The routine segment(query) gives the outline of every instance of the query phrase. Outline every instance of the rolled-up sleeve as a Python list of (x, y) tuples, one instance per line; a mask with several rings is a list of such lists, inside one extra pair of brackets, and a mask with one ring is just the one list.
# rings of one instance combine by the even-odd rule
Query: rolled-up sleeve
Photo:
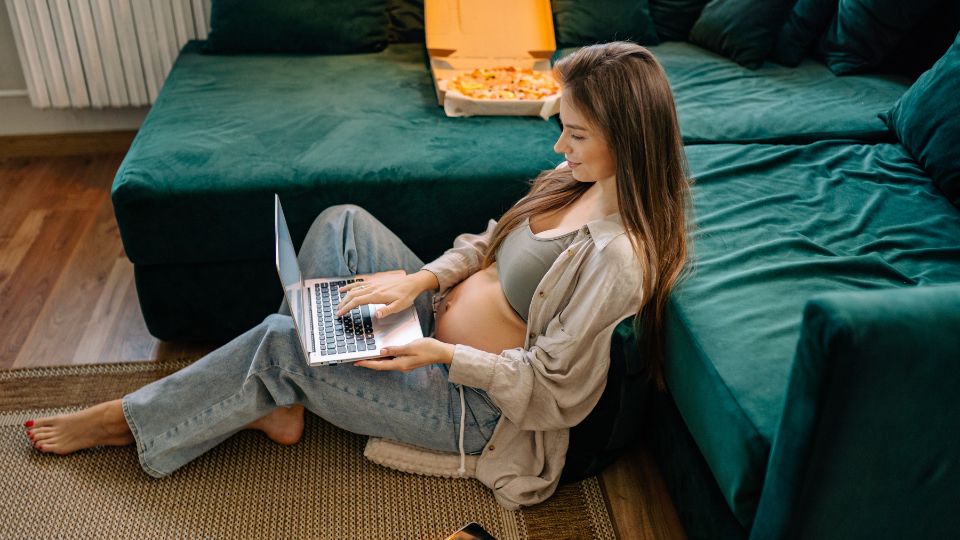
[(456, 345), (452, 363), (449, 370), (449, 381), (485, 390), (507, 418), (521, 429), (538, 431), (568, 428), (579, 424), (596, 405), (605, 386), (609, 364), (612, 333), (621, 321), (637, 312), (643, 297), (639, 271), (635, 268), (618, 268), (618, 265), (636, 264), (633, 256), (613, 248), (610, 256), (593, 257), (584, 262), (569, 301), (549, 321), (542, 335), (534, 336), (528, 349), (516, 348), (494, 354), (463, 345)]
[(456, 237), (452, 247), (435, 260), (427, 264), (422, 268), (436, 275), (439, 283), (439, 294), (443, 295), (451, 288), (482, 268), (483, 258), (497, 222), (493, 220), (489, 220), (486, 231), (481, 234), (462, 234)]

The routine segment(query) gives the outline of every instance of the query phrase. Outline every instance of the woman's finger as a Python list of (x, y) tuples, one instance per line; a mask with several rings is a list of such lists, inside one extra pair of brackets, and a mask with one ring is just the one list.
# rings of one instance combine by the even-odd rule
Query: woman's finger
[(374, 316), (379, 319), (385, 317), (393, 312), (391, 306), (397, 303), (394, 301), (382, 307), (375, 312)]
[(393, 345), (393, 346), (381, 348), (380, 352), (381, 356), (386, 357), (397, 357), (407, 355), (410, 353), (405, 345)]
[(379, 371), (396, 370), (404, 369), (403, 359), (409, 358), (407, 357), (395, 357), (397, 358), (384, 359), (380, 360), (376, 359), (370, 360), (366, 360), (355, 362), (358, 366)]
[(375, 316), (377, 318), (383, 318), (387, 316), (405, 309), (406, 305), (401, 303), (401, 299), (397, 299), (387, 303), (382, 307), (376, 311)]
[(363, 287), (369, 285), (369, 283), (365, 281), (353, 281), (355, 282), (345, 284), (345, 285), (340, 287), (339, 290), (341, 292), (345, 292), (359, 287)]
[(354, 290), (341, 298), (340, 306), (337, 312), (338, 316), (360, 305), (366, 304), (375, 303), (376, 298), (370, 298), (376, 293), (373, 291), (368, 291), (365, 289), (360, 289), (358, 290)]
[(362, 296), (371, 294), (364, 289), (355, 290), (355, 289), (341, 296), (341, 304), (347, 303), (352, 301)]

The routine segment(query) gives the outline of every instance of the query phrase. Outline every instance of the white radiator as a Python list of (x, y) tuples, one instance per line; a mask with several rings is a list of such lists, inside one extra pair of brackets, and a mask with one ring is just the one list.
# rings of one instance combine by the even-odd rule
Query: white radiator
[(210, 0), (5, 0), (32, 106), (66, 108), (142, 106), (153, 103), (182, 45), (191, 39), (205, 39), (209, 29)]

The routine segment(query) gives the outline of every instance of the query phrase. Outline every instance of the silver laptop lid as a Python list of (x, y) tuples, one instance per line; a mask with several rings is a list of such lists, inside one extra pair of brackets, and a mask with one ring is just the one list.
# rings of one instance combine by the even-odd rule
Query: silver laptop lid
[(307, 328), (305, 317), (305, 311), (302, 275), (294, 246), (280, 202), (279, 196), (275, 193), (275, 258), (277, 270), (284, 291), (284, 295), (295, 323), (297, 334), (305, 355), (308, 359), (310, 350), (307, 344), (302, 329)]

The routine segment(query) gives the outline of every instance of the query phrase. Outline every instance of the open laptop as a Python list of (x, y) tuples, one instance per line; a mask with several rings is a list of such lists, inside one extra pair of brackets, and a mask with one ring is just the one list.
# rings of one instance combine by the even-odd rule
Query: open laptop
[(358, 307), (341, 317), (335, 316), (341, 296), (340, 286), (357, 281), (373, 281), (387, 276), (406, 274), (403, 270), (337, 278), (303, 279), (296, 253), (282, 209), (279, 196), (275, 195), (275, 256), (277, 269), (304, 354), (311, 366), (330, 365), (380, 357), (380, 348), (406, 344), (423, 336), (417, 313), (413, 306), (381, 319), (374, 318), (374, 313), (384, 304), (369, 304)]

